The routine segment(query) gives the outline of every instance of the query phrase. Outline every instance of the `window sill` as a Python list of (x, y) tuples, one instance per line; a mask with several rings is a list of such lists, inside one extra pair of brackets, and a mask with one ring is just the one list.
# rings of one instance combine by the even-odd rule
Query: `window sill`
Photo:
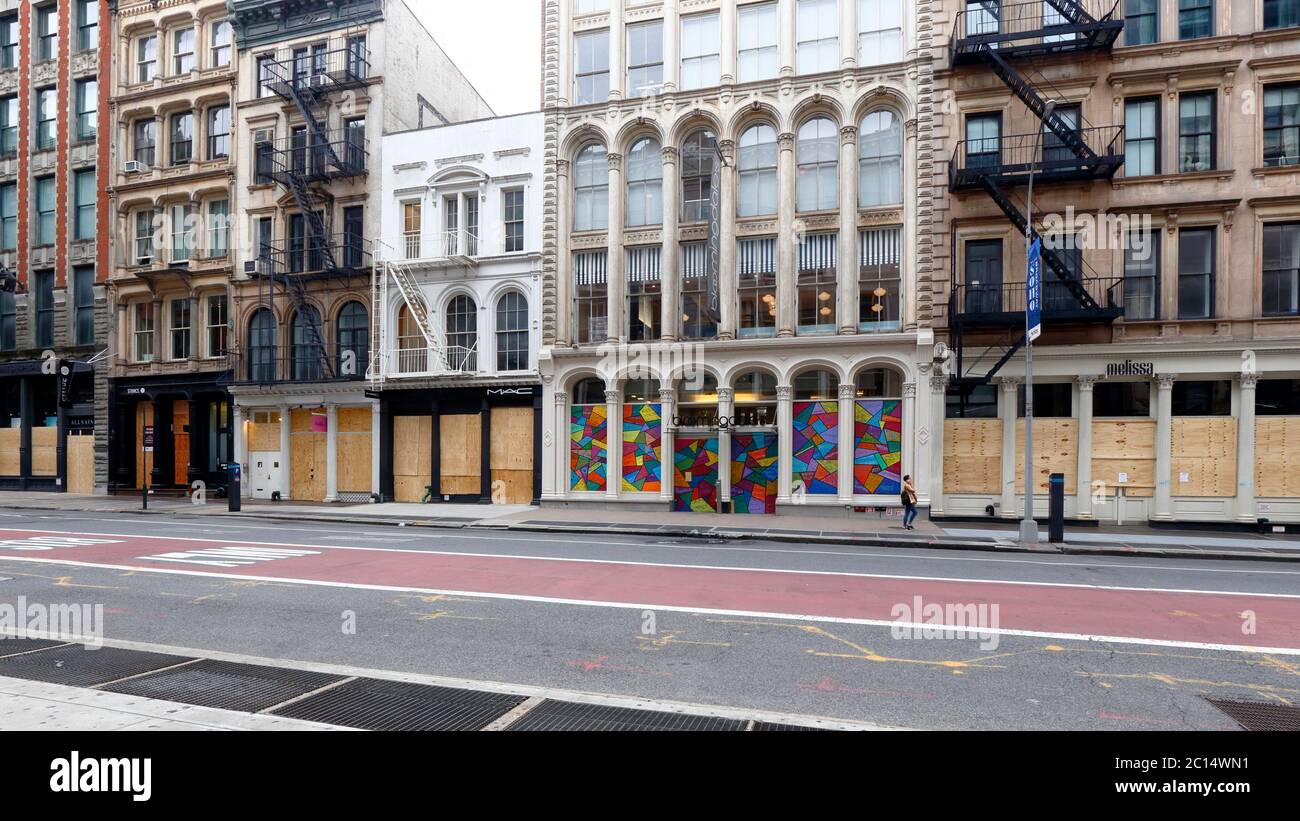
[(1130, 177), (1117, 177), (1111, 180), (1112, 186), (1116, 188), (1132, 185), (1151, 184), (1157, 183), (1167, 185), (1200, 180), (1230, 180), (1236, 172), (1232, 169), (1214, 169), (1205, 171), (1167, 173)]
[(1259, 177), (1275, 175), (1283, 175), (1300, 173), (1300, 161), (1291, 164), (1272, 166), (1262, 166), (1251, 169), (1252, 175)]

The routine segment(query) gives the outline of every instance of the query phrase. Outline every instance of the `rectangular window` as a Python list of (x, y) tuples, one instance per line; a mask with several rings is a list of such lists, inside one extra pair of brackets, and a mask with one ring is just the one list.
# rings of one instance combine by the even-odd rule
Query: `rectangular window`
[(741, 337), (775, 336), (777, 319), (776, 284), (776, 239), (771, 237), (740, 240), (737, 245), (737, 275), (739, 298), (739, 333)]
[(1178, 380), (1173, 385), (1171, 406), (1172, 416), (1231, 416), (1231, 382), (1226, 380), (1190, 381)]
[(226, 294), (207, 296), (206, 301), (206, 356), (215, 358), (227, 355), (228, 335), (228, 306)]
[(865, 331), (892, 331), (901, 328), (901, 266), (902, 232), (900, 228), (862, 230), (859, 235), (859, 329)]
[(967, 169), (991, 168), (1001, 164), (1000, 132), (1001, 128), (1001, 114), (996, 112), (969, 114), (966, 119), (966, 133), (965, 148)]
[(17, 64), (18, 26), (18, 15), (9, 15), (0, 18), (0, 68), (14, 68)]
[(171, 240), (170, 261), (174, 263), (185, 263), (190, 259), (194, 243), (192, 232), (194, 219), (193, 207), (188, 204), (171, 206)]
[(662, 90), (663, 80), (663, 31), (662, 20), (627, 26), (627, 97), (639, 97), (657, 94)]
[(78, 28), (77, 39), (77, 49), (83, 51), (98, 48), (98, 28), (99, 6), (98, 0), (77, 0), (77, 8), (76, 23)]
[[(1270, 167), (1300, 165), (1300, 83), (1265, 87), (1264, 94), (1263, 131), (1264, 165)], [(1295, 1), (1300, 5), (1300, 0)]]
[(524, 209), (525, 202), (523, 189), (504, 191), (504, 212), (503, 217), (505, 232), (505, 253), (524, 251), (524, 222), (525, 218)]
[(1216, 237), (1215, 228), (1180, 229), (1179, 236), (1178, 285), (1179, 319), (1206, 319), (1214, 315)]
[(574, 253), (573, 266), (575, 302), (575, 341), (580, 344), (596, 344), (605, 342), (608, 336), (607, 267), (607, 251)]
[(154, 211), (140, 211), (135, 214), (134, 265), (146, 265), (152, 263), (153, 259), (154, 239), (153, 240), (154, 227), (153, 223), (154, 217)]
[(422, 202), (408, 202), (403, 204), (403, 232), (405, 252), (405, 257), (409, 259), (416, 259), (422, 257)]
[(603, 30), (575, 35), (575, 105), (580, 105), (604, 101), (608, 98), (610, 82), (609, 43), (609, 30)]
[(897, 63), (903, 59), (903, 0), (858, 0), (859, 52), (859, 65), (865, 66)]
[(276, 70), (275, 59), (273, 55), (259, 55), (256, 60), (258, 84), (258, 98), (264, 98), (272, 95), (271, 85), (276, 79)]
[(94, 292), (95, 270), (91, 264), (73, 267), (74, 345), (93, 345), (95, 340), (94, 313)]
[(975, 240), (966, 242), (965, 265), (964, 299), (957, 309), (969, 314), (999, 313), (1003, 310), (1003, 241), (999, 240)]
[(576, 10), (576, 14), (580, 15), (609, 10), (609, 0), (577, 0)]
[(210, 38), (210, 66), (215, 67), (225, 67), (230, 65), (232, 52), (233, 32), (231, 23), (226, 19), (215, 23), (212, 28)]
[(1150, 382), (1106, 382), (1098, 382), (1093, 389), (1093, 416), (1099, 418), (1129, 417), (1150, 418), (1150, 400), (1151, 386)]
[(18, 144), (18, 121), (19, 115), (18, 100), (16, 96), (0, 97), (0, 155), (7, 156), (16, 155)]
[(17, 246), (17, 183), (5, 183), (0, 185), (0, 250), (15, 250)]
[(16, 348), (16, 299), (14, 293), (0, 292), (0, 350), (11, 351)]
[(38, 150), (50, 149), (55, 147), (57, 138), (58, 116), (57, 93), (55, 88), (48, 88), (37, 91), (36, 110), (37, 125), (36, 146)]
[(1211, 37), (1214, 33), (1214, 13), (1213, 0), (1178, 0), (1178, 11), (1179, 39), (1184, 40)]
[(798, 329), (799, 334), (833, 333), (836, 329), (837, 279), (837, 233), (809, 234), (799, 243), (799, 263), (797, 283)]
[(208, 252), (209, 257), (222, 257), (227, 255), (229, 247), (229, 202), (225, 198), (209, 202), (207, 214)]
[(776, 2), (767, 4), (742, 6), (739, 10), (738, 29), (738, 81), (743, 83), (776, 78), (779, 70), (778, 11)]
[(194, 118), (192, 112), (184, 112), (171, 115), (170, 122), (170, 165), (179, 165), (189, 163), (193, 157)]
[(94, 239), (96, 226), (96, 205), (97, 197), (96, 174), (94, 169), (74, 171), (74, 182), (75, 214), (73, 238), (77, 240)]
[(138, 83), (151, 82), (157, 73), (158, 43), (156, 34), (141, 37), (137, 42), (136, 55), (136, 78)]
[(1256, 401), (1256, 414), (1263, 416), (1300, 416), (1300, 379), (1262, 379), (1257, 382)]
[(1130, 234), (1124, 250), (1124, 280), (1123, 284), (1125, 319), (1130, 321), (1155, 320), (1159, 315), (1159, 305), (1160, 231), (1154, 230), (1140, 235)]
[(54, 272), (50, 270), (35, 272), (34, 278), (35, 292), (34, 296), (35, 308), (35, 329), (34, 342), (39, 347), (51, 347), (54, 343)]
[(195, 49), (195, 30), (192, 26), (174, 32), (172, 40), (173, 44), (173, 74), (178, 75), (187, 74), (196, 68)]
[(713, 339), (718, 336), (717, 317), (709, 310), (708, 273), (709, 257), (707, 243), (703, 242), (680, 243), (681, 278), (680, 283), (681, 307), (681, 339)]
[(43, 61), (56, 59), (58, 55), (58, 31), (57, 4), (50, 4), (36, 9), (37, 51), (37, 61)]
[(273, 249), (273, 231), (274, 223), (272, 217), (261, 217), (256, 220), (256, 233), (258, 244), (258, 258), (264, 267), (263, 274), (272, 273)]
[(1157, 42), (1159, 38), (1159, 0), (1125, 0), (1125, 18), (1124, 39), (1125, 45), (1143, 45)]
[(996, 419), (999, 415), (998, 406), (998, 385), (949, 386), (946, 395), (945, 418), (956, 418)]
[(170, 358), (176, 360), (189, 358), (191, 350), (191, 304), (189, 299), (173, 299), (170, 304), (171, 308), (170, 317)]
[(1160, 174), (1160, 97), (1127, 100), (1125, 104), (1125, 176), (1134, 177)]
[(625, 264), (628, 338), (633, 342), (653, 341), (660, 338), (662, 298), (662, 281), (660, 269), (661, 246), (627, 247)]
[(720, 81), (720, 58), (721, 40), (719, 14), (715, 13), (693, 15), (682, 18), (681, 90), (688, 90), (716, 86)]
[(1264, 29), (1268, 30), (1300, 26), (1300, 0), (1264, 0), (1263, 9), (1263, 21)]
[(95, 139), (97, 131), (98, 84), (96, 78), (77, 80), (75, 87), (76, 119), (76, 131), (78, 139), (83, 140)]
[(364, 218), (364, 206), (360, 205), (344, 207), (342, 214), (343, 232), (343, 251), (344, 263), (347, 268), (354, 269), (365, 268)]
[[(1035, 418), (1073, 418), (1073, 386), (1069, 383), (1036, 383), (1034, 387), (1034, 405), (1033, 410)], [(1025, 386), (1021, 385), (1018, 389), (1017, 405), (1019, 418), (1025, 418)]]
[(802, 74), (814, 74), (839, 69), (838, 18), (837, 0), (798, 0), (797, 13), (797, 73)]
[(231, 119), (230, 108), (227, 104), (213, 107), (208, 110), (208, 119), (207, 156), (208, 160), (229, 157)]
[(55, 243), (56, 182), (54, 177), (36, 178), (36, 220), (34, 244), (38, 246), (51, 245)]
[(154, 361), (154, 304), (150, 302), (136, 303), (134, 310), (133, 339), (134, 343), (133, 356), (134, 361), (143, 363)]
[(1263, 250), (1262, 311), (1265, 316), (1294, 316), (1300, 313), (1300, 222), (1263, 225)]
[(156, 121), (152, 119), (135, 121), (133, 128), (133, 159), (138, 162), (146, 169), (154, 167), (156, 156)]
[(1179, 171), (1184, 173), (1211, 170), (1215, 169), (1215, 120), (1216, 116), (1215, 91), (1181, 95), (1179, 102)]

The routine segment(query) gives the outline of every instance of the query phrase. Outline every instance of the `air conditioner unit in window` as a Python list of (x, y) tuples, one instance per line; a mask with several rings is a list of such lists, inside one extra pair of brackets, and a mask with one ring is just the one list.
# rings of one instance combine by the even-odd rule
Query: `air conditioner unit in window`
[(254, 145), (261, 143), (266, 143), (273, 142), (275, 133), (274, 129), (262, 129), (254, 131), (253, 139)]
[(127, 160), (124, 164), (124, 173), (138, 173), (146, 170), (146, 166), (141, 162), (137, 160)]
[(261, 276), (264, 272), (263, 260), (258, 259), (256, 260), (249, 260), (244, 262), (244, 274), (247, 276)]

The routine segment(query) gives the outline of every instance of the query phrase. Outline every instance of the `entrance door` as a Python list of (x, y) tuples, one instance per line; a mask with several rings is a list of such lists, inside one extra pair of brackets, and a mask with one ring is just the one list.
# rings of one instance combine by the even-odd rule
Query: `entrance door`
[(1002, 311), (1003, 273), (1002, 240), (981, 240), (968, 242), (966, 248), (966, 288), (965, 311), (969, 314), (996, 313)]
[(491, 409), (491, 440), (490, 447), (492, 490), (492, 500), (494, 504), (530, 504), (533, 498), (533, 444), (534, 410), (530, 407), (501, 407)]
[(249, 464), (245, 467), (243, 481), (250, 486), (252, 498), (269, 500), (282, 486), (282, 457), (280, 450), (282, 420), (278, 411), (253, 411), (248, 428), (248, 454)]
[(481, 496), (482, 485), (481, 418), (479, 414), (445, 415), (440, 417), (440, 474), (439, 493), (445, 496)]
[(291, 412), (290, 445), (290, 498), (297, 501), (321, 501), (325, 499), (327, 486), (326, 413), (324, 409), (309, 410), (295, 410)]
[(155, 444), (157, 439), (156, 432), (152, 430), (154, 425), (154, 408), (152, 402), (142, 401), (136, 405), (136, 472), (136, 489), (143, 489), (149, 482), (149, 475), (154, 463), (155, 452), (145, 453), (146, 428), (150, 429), (151, 435)]
[(172, 428), (174, 447), (174, 457), (173, 476), (174, 484), (181, 487), (187, 487), (189, 483), (188, 478), (190, 459), (190, 432), (189, 403), (185, 400), (174, 400), (173, 405)]
[(737, 514), (774, 514), (776, 510), (776, 500), (778, 492), (778, 437), (775, 433), (758, 432), (754, 433), (732, 433), (731, 493), (732, 509)]
[(719, 482), (718, 439), (716, 435), (703, 435), (699, 436), (681, 435), (676, 439), (674, 449), (674, 509), (678, 511), (707, 513), (719, 511)]

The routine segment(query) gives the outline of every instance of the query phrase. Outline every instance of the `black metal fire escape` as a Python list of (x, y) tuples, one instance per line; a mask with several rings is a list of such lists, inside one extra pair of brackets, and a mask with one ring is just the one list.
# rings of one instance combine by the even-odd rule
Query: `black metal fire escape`
[[(1030, 228), (1024, 207), (1011, 190), (1034, 179), (1035, 185), (1110, 179), (1123, 164), (1122, 126), (1085, 127), (1080, 114), (1069, 121), (1015, 65), (1038, 58), (1110, 50), (1124, 25), (1115, 18), (1116, 0), (1043, 0), (1013, 4), (985, 0), (969, 3), (958, 15), (950, 47), (951, 66), (982, 66), (995, 74), (1042, 124), (1040, 133), (960, 141), (949, 165), (949, 191), (983, 190), (1024, 237), (1027, 230), (1039, 239), (1038, 227)], [(953, 385), (966, 389), (985, 384), (1024, 346), (1024, 294), (999, 284), (993, 287), (964, 285), (959, 274), (954, 223), (949, 328), (956, 363)], [(1096, 275), (1077, 251), (1073, 258), (1043, 243), (1042, 262), (1051, 275), (1044, 280), (1044, 322), (1110, 322), (1122, 315), (1121, 281)], [(998, 356), (986, 373), (968, 372), (965, 337), (976, 328), (986, 335), (999, 329), (1008, 335), (981, 353), (969, 371), (981, 371), (990, 356)]]

